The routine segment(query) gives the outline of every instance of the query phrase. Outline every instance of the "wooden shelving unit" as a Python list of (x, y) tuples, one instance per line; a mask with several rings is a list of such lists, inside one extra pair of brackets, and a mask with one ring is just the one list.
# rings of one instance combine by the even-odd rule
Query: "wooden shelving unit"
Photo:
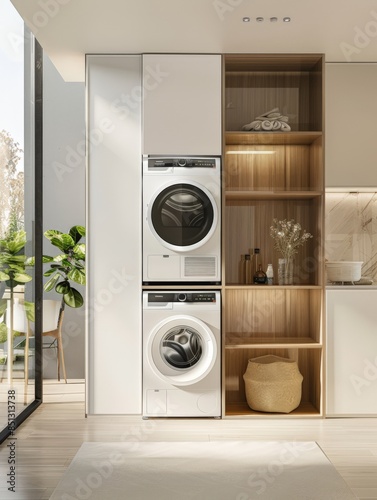
[[(324, 170), (323, 159), (323, 56), (315, 54), (297, 55), (251, 55), (225, 55), (225, 107), (224, 158), (223, 275), (225, 279), (223, 287), (223, 369), (224, 404), (223, 413), (225, 417), (323, 417), (323, 360), (324, 346), (323, 311), (324, 290), (322, 241), (323, 235)], [(255, 412), (247, 405), (243, 377), (249, 359), (267, 354), (273, 354), (296, 360), (304, 378), (301, 405), (288, 415)], [(277, 281), (278, 257), (269, 231), (274, 219), (293, 219), (314, 236), (301, 248), (295, 259), (294, 286), (260, 286), (240, 284), (239, 267), (241, 255), (256, 247), (260, 248), (260, 261), (265, 269), (272, 262)], [(241, 127), (276, 106), (289, 118), (291, 132), (244, 132)]]

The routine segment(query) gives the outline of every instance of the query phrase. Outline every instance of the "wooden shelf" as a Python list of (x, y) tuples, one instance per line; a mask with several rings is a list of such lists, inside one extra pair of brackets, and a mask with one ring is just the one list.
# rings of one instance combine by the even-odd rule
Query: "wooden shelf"
[(172, 284), (168, 285), (164, 284), (146, 285), (142, 285), (142, 290), (199, 290), (221, 290), (223, 286), (219, 285), (208, 285), (198, 284), (194, 285), (185, 283), (187, 284)]
[(251, 409), (246, 402), (242, 402), (238, 403), (228, 403), (226, 406), (225, 416), (230, 418), (234, 417), (257, 418), (286, 418), (320, 417), (322, 416), (320, 412), (312, 403), (308, 402), (301, 402), (298, 408), (297, 408), (288, 414), (284, 413), (274, 413), (258, 412)]
[(225, 144), (228, 145), (309, 145), (316, 141), (318, 138), (322, 137), (322, 132), (318, 131), (301, 131), (279, 132), (258, 132), (236, 131), (229, 131), (225, 133)]
[(225, 349), (237, 349), (260, 348), (318, 348), (322, 346), (310, 337), (256, 337), (255, 334), (250, 334), (250, 337), (245, 337), (241, 338), (238, 336), (232, 336), (232, 334), (226, 334)]
[(226, 190), (225, 193), (226, 200), (287, 200), (292, 199), (301, 200), (318, 198), (324, 194), (320, 191), (265, 191), (260, 190), (260, 191), (245, 190), (241, 188), (237, 189), (233, 188), (230, 190)]

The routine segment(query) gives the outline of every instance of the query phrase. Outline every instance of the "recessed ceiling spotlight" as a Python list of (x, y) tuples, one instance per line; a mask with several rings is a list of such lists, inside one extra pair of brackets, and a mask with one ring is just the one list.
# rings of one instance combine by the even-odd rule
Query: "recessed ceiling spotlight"
[(243, 22), (250, 22), (250, 17), (243, 17), (242, 21), (243, 19)]
[(277, 22), (278, 20), (278, 18), (276, 17), (270, 17), (270, 22)]
[(264, 20), (264, 18), (262, 17), (257, 17), (256, 20), (258, 22), (263, 22)]
[(289, 17), (284, 17), (283, 20), (283, 22), (290, 22), (291, 20), (291, 18)]

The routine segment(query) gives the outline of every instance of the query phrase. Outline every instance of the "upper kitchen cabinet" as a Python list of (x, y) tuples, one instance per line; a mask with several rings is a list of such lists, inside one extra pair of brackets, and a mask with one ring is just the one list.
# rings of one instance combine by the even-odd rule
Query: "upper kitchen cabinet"
[(328, 63), (326, 67), (326, 187), (348, 188), (367, 187), (375, 188), (377, 184), (376, 168), (377, 148), (376, 136), (377, 132), (377, 101), (375, 97), (377, 85), (377, 64), (335, 64)]
[(222, 83), (220, 55), (147, 54), (143, 56), (143, 121), (144, 133), (143, 154), (184, 155), (221, 155), (222, 149), (222, 115), (221, 108), (222, 104), (221, 91)]

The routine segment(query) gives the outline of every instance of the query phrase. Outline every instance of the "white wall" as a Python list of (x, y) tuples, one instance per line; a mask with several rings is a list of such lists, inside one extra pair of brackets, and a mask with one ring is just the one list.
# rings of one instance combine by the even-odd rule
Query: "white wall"
[[(44, 217), (43, 230), (54, 229), (66, 232), (74, 225), (85, 225), (85, 83), (65, 83), (46, 55), (44, 61), (44, 130), (43, 134), (44, 148), (44, 195)], [(63, 326), (63, 336), (67, 379), (85, 378), (85, 331), (84, 308), (76, 309), (66, 307), (66, 311)], [(56, 378), (56, 360), (55, 349), (44, 350), (44, 378)], [(57, 250), (45, 239), (44, 254), (57, 254)], [(55, 298), (60, 300), (61, 296), (50, 291), (44, 298)]]

